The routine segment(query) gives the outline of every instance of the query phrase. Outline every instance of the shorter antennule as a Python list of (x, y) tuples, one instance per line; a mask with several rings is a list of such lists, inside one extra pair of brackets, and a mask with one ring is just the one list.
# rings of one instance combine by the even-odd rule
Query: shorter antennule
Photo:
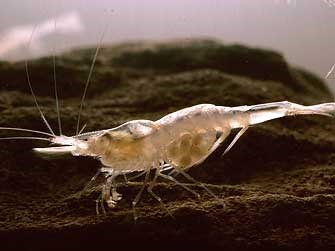
[(49, 140), (51, 143), (60, 145), (62, 146), (55, 147), (33, 148), (33, 151), (38, 155), (43, 158), (50, 159), (55, 158), (62, 157), (69, 154), (74, 155), (80, 155), (81, 151), (85, 151), (88, 147), (86, 141), (80, 140), (76, 138), (72, 137), (65, 136), (61, 135), (63, 136), (58, 136), (54, 137)]
[(33, 148), (34, 153), (36, 154), (40, 157), (46, 159), (51, 159), (63, 157), (66, 155), (71, 155), (72, 151), (73, 151), (77, 148), (74, 146), (63, 146), (59, 147), (55, 147), (37, 148)]

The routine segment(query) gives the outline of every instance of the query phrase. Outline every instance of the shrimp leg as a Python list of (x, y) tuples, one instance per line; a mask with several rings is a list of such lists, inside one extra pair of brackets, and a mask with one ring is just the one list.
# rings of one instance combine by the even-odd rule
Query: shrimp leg
[[(96, 211), (98, 216), (99, 214), (99, 202), (102, 211), (104, 215), (106, 215), (106, 211), (105, 209), (104, 202), (106, 202), (109, 208), (113, 208), (119, 200), (121, 200), (122, 196), (116, 190), (116, 184), (115, 182), (119, 174), (120, 173), (112, 172), (112, 171), (106, 174), (106, 181), (104, 185), (102, 186), (101, 193), (97, 200), (96, 201)], [(95, 179), (99, 173), (97, 173), (91, 180)]]
[(116, 206), (117, 202), (121, 200), (122, 199), (122, 195), (116, 191), (117, 187), (116, 180), (117, 176), (115, 173), (115, 175), (108, 177), (107, 182), (106, 182), (108, 186), (106, 192), (107, 192), (107, 196), (106, 201), (109, 208), (112, 208)]
[[(96, 215), (99, 216), (100, 215), (99, 208), (99, 204), (100, 204), (102, 200), (101, 198), (101, 196), (102, 198), (101, 193), (98, 198), (97, 198), (95, 202), (96, 202)], [(104, 208), (102, 204), (102, 209), (103, 207), (102, 211), (104, 212)]]
[(122, 173), (124, 180), (126, 186), (128, 186), (129, 181), (125, 173)]
[(201, 187), (210, 195), (220, 202), (221, 202), (223, 207), (225, 206), (225, 205), (222, 199), (221, 199), (207, 187), (206, 186), (205, 184), (199, 181), (198, 181), (184, 171), (180, 169), (175, 170), (184, 176), (184, 177), (197, 185)]
[(98, 198), (101, 198), (100, 200), (98, 199), (98, 200), (100, 203), (103, 214), (106, 215), (106, 211), (104, 205), (105, 200), (108, 205), (108, 207), (111, 207), (112, 203), (110, 200), (110, 192), (112, 184), (113, 175), (109, 177), (108, 177), (105, 184), (102, 187), (101, 196)]
[(137, 216), (135, 208), (138, 203), (139, 202), (145, 187), (147, 184), (149, 178), (150, 170), (149, 168), (146, 173), (146, 175), (142, 186), (140, 190), (137, 194), (135, 198), (132, 203), (132, 207), (133, 211), (134, 221), (136, 222), (138, 218), (138, 216)]
[(173, 182), (180, 186), (186, 190), (190, 192), (195, 195), (198, 199), (200, 198), (200, 194), (199, 194), (193, 190), (188, 187), (184, 184), (180, 182), (173, 177), (162, 173), (159, 173), (159, 176), (163, 178)]
[(141, 171), (140, 173), (126, 179), (129, 181), (135, 180), (136, 179), (144, 175), (144, 173), (145, 175), (147, 171), (145, 170), (146, 171)]
[(232, 141), (226, 149), (221, 156), (223, 157), (223, 156), (229, 152), (229, 151), (234, 145), (238, 140), (246, 131), (249, 127), (247, 126), (245, 127), (243, 127), (236, 135)]
[(162, 200), (157, 194), (153, 192), (152, 188), (156, 185), (156, 181), (159, 175), (160, 169), (158, 168), (156, 168), (155, 175), (153, 179), (147, 189), (148, 193), (155, 198), (166, 211), (169, 215), (173, 217), (170, 211), (162, 201)]
[(80, 193), (81, 196), (88, 188), (89, 188), (93, 181), (95, 181), (98, 176), (99, 176), (101, 172), (100, 168), (96, 173), (85, 186)]

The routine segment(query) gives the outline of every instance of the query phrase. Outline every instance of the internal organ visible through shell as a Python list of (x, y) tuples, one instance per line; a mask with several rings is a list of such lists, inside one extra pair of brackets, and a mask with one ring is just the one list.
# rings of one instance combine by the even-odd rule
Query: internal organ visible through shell
[(201, 129), (195, 131), (182, 133), (180, 135), (177, 139), (171, 142), (167, 147), (167, 158), (173, 165), (181, 167), (186, 167), (191, 166), (202, 158), (207, 155), (209, 150), (213, 145), (216, 140), (216, 136), (217, 132), (214, 130), (208, 131)]

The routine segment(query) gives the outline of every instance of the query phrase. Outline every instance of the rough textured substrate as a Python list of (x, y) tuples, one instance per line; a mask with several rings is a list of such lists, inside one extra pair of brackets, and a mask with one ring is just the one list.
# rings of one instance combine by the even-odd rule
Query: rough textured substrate
[[(97, 161), (85, 158), (72, 158), (57, 160), (43, 160), (33, 155), (30, 149), (37, 146), (45, 146), (44, 142), (0, 141), (0, 241), (2, 250), (51, 250), (97, 249), (124, 250), (179, 250), (187, 248), (193, 250), (321, 250), (335, 248), (335, 220), (334, 119), (307, 116), (283, 119), (270, 122), (251, 128), (224, 159), (220, 157), (224, 146), (217, 151), (203, 164), (189, 171), (192, 176), (205, 183), (220, 197), (224, 199), (225, 207), (199, 187), (192, 187), (203, 196), (199, 200), (176, 185), (160, 182), (155, 190), (163, 199), (166, 209), (148, 195), (144, 195), (137, 209), (139, 217), (135, 225), (130, 205), (141, 184), (136, 182), (119, 188), (124, 198), (114, 210), (109, 211), (107, 217), (96, 217), (94, 199), (98, 196), (98, 191), (79, 193), (100, 165)], [(279, 53), (236, 45), (228, 46), (211, 41), (180, 42), (161, 44), (125, 44), (115, 47), (102, 49), (101, 55), (98, 59), (82, 118), (87, 125), (86, 131), (116, 126), (128, 120), (140, 118), (156, 119), (169, 112), (198, 103), (209, 103), (230, 106), (288, 100), (304, 104), (312, 104), (333, 100), (322, 81), (311, 73), (289, 66)], [(26, 85), (23, 63), (11, 64), (3, 62), (0, 66), (1, 73), (0, 110), (0, 125), (45, 130)], [(57, 59), (63, 128), (64, 133), (70, 135), (74, 131), (80, 95), (94, 50), (80, 50), (63, 55)], [(58, 128), (52, 93), (52, 61), (46, 58), (31, 62), (31, 78), (39, 100), (53, 127)], [(7, 131), (1, 132), (1, 136), (18, 135)]]

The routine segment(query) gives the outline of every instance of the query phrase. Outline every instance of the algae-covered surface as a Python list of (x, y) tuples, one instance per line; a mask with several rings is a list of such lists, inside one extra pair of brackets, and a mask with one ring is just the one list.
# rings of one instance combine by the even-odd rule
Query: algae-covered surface
[[(154, 190), (163, 198), (164, 207), (148, 194), (144, 194), (136, 210), (139, 217), (135, 224), (131, 203), (141, 186), (141, 179), (118, 187), (124, 199), (104, 216), (96, 216), (95, 201), (99, 194), (99, 190), (81, 191), (100, 166), (98, 160), (80, 157), (46, 160), (39, 158), (32, 153), (31, 148), (47, 146), (47, 143), (35, 141), (0, 141), (0, 241), (2, 250), (84, 250), (88, 249), (105, 250), (235, 250), (322, 250), (335, 248), (335, 142), (335, 122), (333, 118), (308, 115), (275, 120), (250, 128), (226, 156), (220, 157), (231, 138), (202, 164), (189, 170), (191, 175), (208, 186), (216, 195), (224, 200), (225, 209), (219, 200), (209, 195), (200, 187), (192, 186), (202, 197), (198, 199), (175, 184), (159, 180)], [(169, 112), (200, 103), (208, 103), (227, 106), (247, 105), (286, 100), (303, 104), (313, 104), (332, 101), (332, 97), (322, 80), (307, 71), (290, 66), (279, 53), (257, 48), (250, 48), (238, 45), (223, 45), (214, 41), (180, 41), (166, 44), (130, 43), (101, 49), (94, 71), (82, 115), (83, 124), (87, 123), (85, 131), (110, 128), (132, 119), (158, 119)], [(0, 62), (0, 126), (19, 127), (47, 131), (28, 89), (24, 63), (14, 63)], [(94, 52), (93, 48), (73, 51), (57, 57), (56, 66), (63, 134), (74, 135), (81, 96)], [(58, 134), (57, 117), (53, 92), (53, 71), (51, 58), (32, 60), (29, 65), (30, 78), (42, 109), (54, 129)], [(32, 134), (1, 131), (1, 136), (36, 136)]]

